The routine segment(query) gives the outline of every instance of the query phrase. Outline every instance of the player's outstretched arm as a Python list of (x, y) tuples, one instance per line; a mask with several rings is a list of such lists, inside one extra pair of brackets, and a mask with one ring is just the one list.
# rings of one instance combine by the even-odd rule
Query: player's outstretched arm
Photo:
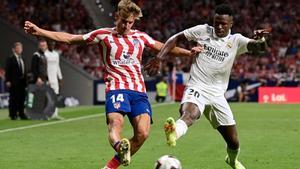
[(48, 38), (55, 41), (62, 42), (70, 44), (77, 44), (85, 42), (82, 35), (76, 35), (68, 33), (62, 32), (49, 31), (38, 27), (38, 26), (29, 21), (25, 21), (24, 28), (25, 32), (34, 35)]
[(253, 40), (250, 41), (247, 46), (249, 52), (254, 53), (262, 53), (266, 51), (268, 46), (266, 41), (266, 37), (270, 34), (271, 30), (271, 28), (267, 29), (263, 29), (257, 30), (254, 31), (254, 36)]
[(193, 54), (191, 51), (178, 47), (176, 47), (177, 44), (180, 39), (184, 39), (185, 37), (183, 33), (184, 32), (179, 32), (168, 39), (166, 43), (163, 45), (162, 46), (158, 54), (157, 53), (157, 58), (161, 60), (163, 60), (167, 54), (170, 54), (176, 56), (182, 56), (189, 57), (194, 56), (194, 52)]
[(180, 32), (169, 38), (165, 44), (162, 43), (157, 41), (156, 42), (153, 48), (158, 52), (159, 52), (156, 58), (155, 58), (151, 60), (144, 66), (144, 70), (146, 71), (148, 75), (153, 76), (151, 75), (155, 75), (158, 73), (161, 66), (161, 61), (164, 60), (166, 55), (169, 54), (173, 56), (186, 57), (191, 57), (195, 56), (204, 50), (203, 46), (198, 46), (194, 47), (190, 50), (187, 50), (176, 46), (179, 39), (184, 39), (185, 37), (183, 33), (184, 32)]

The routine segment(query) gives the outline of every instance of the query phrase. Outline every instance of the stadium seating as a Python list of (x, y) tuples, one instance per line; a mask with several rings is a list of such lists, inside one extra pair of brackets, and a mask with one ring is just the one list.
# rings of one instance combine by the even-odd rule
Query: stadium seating
[[(253, 3), (249, 1), (229, 1), (237, 12), (234, 17), (235, 23), (232, 32), (238, 32), (250, 37), (253, 35), (253, 30), (263, 27), (272, 27), (273, 31), (270, 45), (268, 52), (265, 56), (255, 57), (246, 55), (238, 58), (234, 65), (232, 73), (233, 78), (256, 80), (262, 81), (266, 85), (274, 85), (278, 86), (287, 84), (288, 85), (298, 86), (300, 74), (300, 56), (299, 13), (296, 12), (299, 6), (296, 2), (292, 1), (286, 4), (284, 0), (266, 0)], [(65, 1), (58, 0), (50, 1), (27, 0), (19, 1), (14, 1), (4, 0), (0, 5), (1, 12), (0, 16), (12, 24), (22, 27), (24, 20), (29, 19), (45, 28), (61, 31), (65, 31), (73, 33), (85, 33), (95, 28), (92, 21), (84, 7), (79, 0)], [(141, 0), (134, 0), (142, 7), (144, 16), (141, 21), (136, 23), (135, 28), (145, 31), (156, 39), (164, 41), (173, 34), (187, 28), (198, 24), (209, 23), (211, 24), (213, 11), (215, 5), (215, 1), (180, 0), (153, 0), (149, 1)], [(77, 46), (68, 47), (63, 44), (58, 44), (57, 46), (64, 56), (71, 60), (74, 64), (79, 65), (88, 72), (101, 80), (104, 67), (99, 57), (97, 47)], [(168, 74), (174, 65), (180, 70), (188, 73), (192, 59), (180, 59), (176, 58), (169, 61), (164, 67), (163, 74)], [(111, 0), (111, 5), (116, 6), (118, 0)], [(145, 61), (154, 55), (145, 54)], [(187, 48), (196, 44), (181, 44)], [(100, 2), (95, 0), (95, 4)]]

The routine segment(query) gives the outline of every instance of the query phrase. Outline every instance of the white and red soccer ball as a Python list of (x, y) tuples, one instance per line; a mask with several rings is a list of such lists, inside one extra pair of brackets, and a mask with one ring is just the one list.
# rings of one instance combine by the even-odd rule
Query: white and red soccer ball
[(161, 157), (156, 161), (154, 169), (182, 169), (181, 163), (175, 156), (169, 155), (165, 155)]

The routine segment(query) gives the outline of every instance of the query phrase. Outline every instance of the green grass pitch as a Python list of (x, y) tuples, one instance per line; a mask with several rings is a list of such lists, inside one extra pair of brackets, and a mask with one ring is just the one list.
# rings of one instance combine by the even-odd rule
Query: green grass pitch
[[(107, 129), (105, 121), (104, 110), (103, 106), (81, 107), (60, 109), (60, 115), (66, 118), (66, 120), (60, 121), (10, 121), (7, 117), (7, 110), (0, 110), (0, 169), (98, 169), (104, 166), (107, 160), (111, 158), (114, 153), (107, 140)], [(300, 105), (272, 105), (249, 103), (232, 103), (231, 107), (234, 113), (238, 128), (241, 145), (241, 150), (240, 159), (247, 169), (300, 169)], [(152, 169), (157, 158), (165, 154), (171, 154), (177, 156), (182, 163), (184, 169), (230, 169), (224, 162), (225, 152), (225, 143), (217, 131), (212, 128), (204, 116), (188, 130), (188, 133), (177, 142), (177, 146), (173, 148), (168, 147), (165, 142), (165, 137), (162, 128), (164, 121), (168, 116), (178, 117), (178, 111), (179, 103), (173, 104), (153, 105), (153, 123), (150, 136), (139, 152), (133, 157), (132, 164), (127, 169)], [(123, 133), (124, 137), (132, 137), (132, 131), (127, 120)], [(30, 126), (35, 125), (35, 128), (23, 128), (18, 131), (14, 128)]]

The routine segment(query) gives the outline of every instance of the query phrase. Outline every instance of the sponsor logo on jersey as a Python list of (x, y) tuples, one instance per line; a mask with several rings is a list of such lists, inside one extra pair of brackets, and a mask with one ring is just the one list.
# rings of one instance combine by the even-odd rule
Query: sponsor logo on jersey
[(218, 50), (217, 48), (210, 46), (206, 44), (204, 44), (204, 46), (205, 54), (209, 57), (220, 62), (224, 62), (225, 58), (227, 58), (229, 55), (229, 53), (224, 51)]
[(132, 57), (131, 59), (131, 55), (128, 53), (123, 52), (122, 56), (123, 57), (118, 60), (112, 60), (112, 64), (115, 65), (134, 65), (138, 64), (137, 61), (135, 61)]
[(129, 58), (127, 59), (113, 60), (112, 59), (112, 63), (114, 66), (123, 65), (134, 65), (138, 64), (137, 61), (133, 60), (135, 59)]

